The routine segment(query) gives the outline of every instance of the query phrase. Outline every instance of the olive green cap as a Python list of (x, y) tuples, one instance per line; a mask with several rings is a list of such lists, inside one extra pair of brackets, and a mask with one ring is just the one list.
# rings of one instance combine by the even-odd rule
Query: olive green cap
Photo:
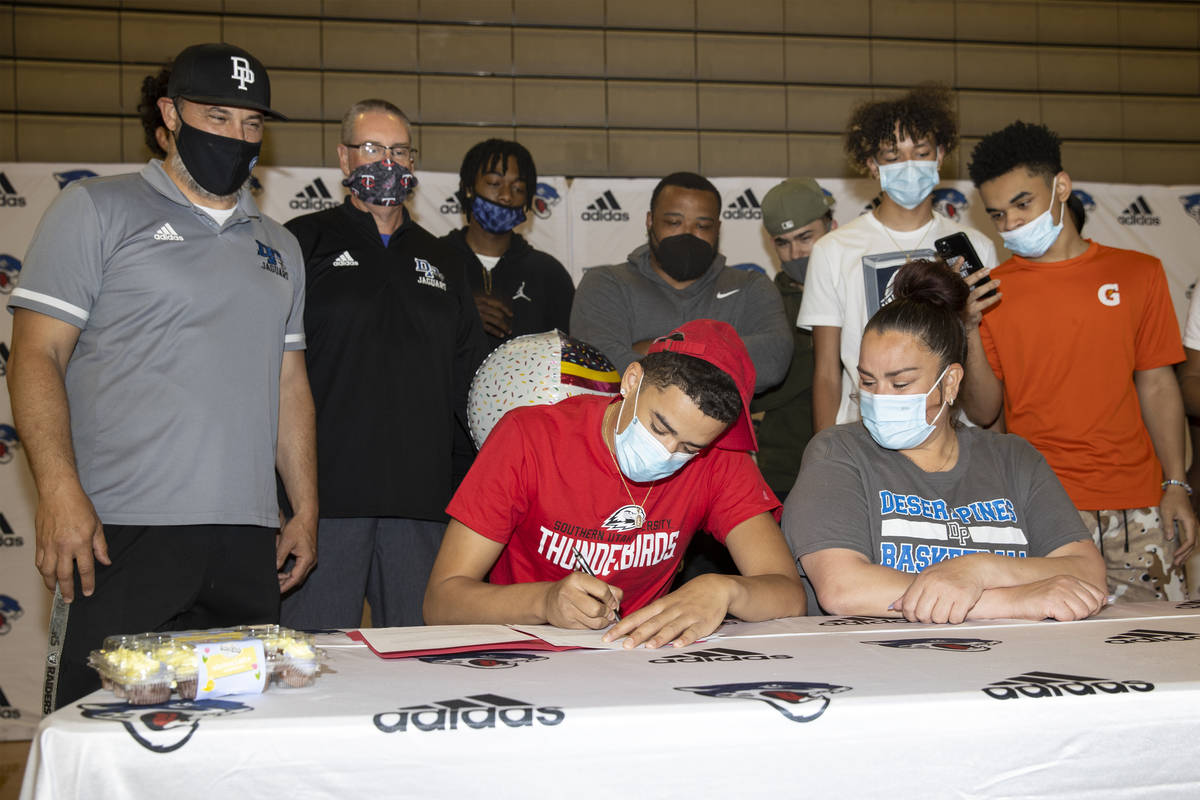
[(811, 178), (791, 178), (780, 183), (768, 191), (761, 202), (763, 224), (772, 237), (787, 233), (810, 223), (822, 217), (831, 209), (835, 201)]

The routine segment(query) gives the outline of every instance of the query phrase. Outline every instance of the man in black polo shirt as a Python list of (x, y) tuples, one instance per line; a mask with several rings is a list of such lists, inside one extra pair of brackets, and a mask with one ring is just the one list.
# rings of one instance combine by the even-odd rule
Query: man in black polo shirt
[(451, 457), (455, 425), (464, 424), (466, 396), (473, 373), (486, 352), (486, 342), (466, 278), (462, 256), (412, 221), (402, 203), (416, 182), (412, 172), (416, 156), (408, 120), (397, 107), (383, 100), (366, 100), (352, 106), (343, 119), (339, 161), (351, 193), (342, 206), (293, 219), (286, 225), (300, 242), (307, 269), (306, 330), (308, 337), (307, 361), (317, 413), (319, 519), (317, 566), (305, 586), (283, 600), (282, 622), (295, 628), (357, 627), (365, 594), (376, 626), (419, 625), (426, 580), (442, 539), (452, 480)]

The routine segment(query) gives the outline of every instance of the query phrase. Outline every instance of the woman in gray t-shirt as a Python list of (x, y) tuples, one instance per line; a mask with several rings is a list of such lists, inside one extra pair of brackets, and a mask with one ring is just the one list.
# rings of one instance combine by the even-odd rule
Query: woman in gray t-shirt
[[(918, 261), (905, 265), (893, 278), (893, 299), (868, 321), (860, 349), (858, 397), (863, 420), (824, 430), (809, 443), (799, 476), (784, 508), (783, 531), (827, 612), (902, 616), (912, 621), (957, 623), (969, 618), (1082, 619), (1104, 606), (1104, 564), (1059, 481), (1038, 452), (1020, 437), (956, 426), (952, 416), (968, 355), (961, 317), (971, 289), (943, 262)], [(980, 279), (974, 296), (995, 287)]]

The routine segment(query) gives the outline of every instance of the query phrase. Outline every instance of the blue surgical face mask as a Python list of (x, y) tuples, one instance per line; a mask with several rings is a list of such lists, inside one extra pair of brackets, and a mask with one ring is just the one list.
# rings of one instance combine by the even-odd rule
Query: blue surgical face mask
[(937, 388), (947, 371), (948, 365), (939, 376), (929, 391), (919, 395), (893, 395), (877, 394), (864, 390), (859, 391), (860, 412), (864, 424), (875, 441), (884, 448), (892, 450), (904, 450), (914, 448), (925, 442), (935, 429), (935, 423), (947, 405), (945, 399), (932, 423), (926, 421), (926, 399)]
[(900, 162), (878, 165), (878, 169), (881, 187), (895, 203), (907, 209), (916, 208), (930, 195), (939, 180), (937, 160), (908, 160)]
[(616, 455), (621, 472), (632, 481), (640, 483), (654, 481), (672, 475), (694, 457), (695, 453), (672, 453), (648, 430), (642, 425), (636, 413), (641, 384), (640, 380), (635, 396), (632, 420), (623, 432), (615, 433), (614, 438)]
[(504, 206), (477, 195), (473, 198), (471, 212), (472, 218), (476, 220), (485, 231), (495, 234), (500, 234), (509, 232), (526, 220), (524, 208)]
[(1038, 258), (1045, 254), (1057, 239), (1063, 228), (1063, 220), (1065, 213), (1065, 200), (1060, 204), (1060, 219), (1057, 225), (1053, 223), (1051, 211), (1053, 204), (1052, 200), (1050, 205), (1045, 212), (1033, 220), (1013, 230), (1000, 233), (1006, 247), (1016, 255), (1027, 258)]

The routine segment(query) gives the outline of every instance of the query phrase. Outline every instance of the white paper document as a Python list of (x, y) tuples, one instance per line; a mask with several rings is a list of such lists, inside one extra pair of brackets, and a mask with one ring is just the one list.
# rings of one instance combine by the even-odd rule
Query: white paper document
[(448, 625), (384, 628), (364, 628), (359, 631), (366, 642), (376, 651), (382, 653), (434, 650), (478, 646), (482, 648), (492, 644), (507, 643), (524, 640), (534, 641), (539, 637), (516, 630), (510, 626), (491, 624)]
[(584, 629), (566, 629), (544, 624), (542, 625), (511, 625), (512, 629), (521, 631), (557, 647), (572, 647), (615, 650), (623, 649), (622, 640), (611, 642), (605, 642), (602, 638), (609, 628), (600, 630)]

